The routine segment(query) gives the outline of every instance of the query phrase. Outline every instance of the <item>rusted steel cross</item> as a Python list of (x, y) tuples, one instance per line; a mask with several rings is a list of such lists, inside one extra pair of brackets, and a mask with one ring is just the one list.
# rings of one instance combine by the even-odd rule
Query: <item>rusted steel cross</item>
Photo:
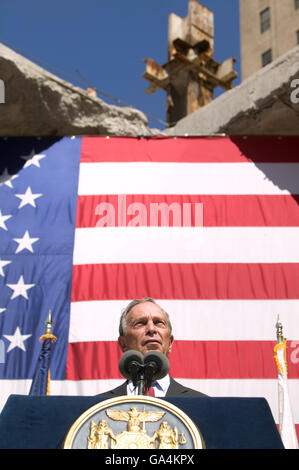
[(214, 89), (219, 86), (227, 90), (232, 88), (233, 81), (237, 76), (234, 67), (235, 58), (230, 58), (219, 64), (213, 59), (214, 51), (214, 13), (196, 0), (189, 0), (188, 9), (188, 16), (182, 19), (172, 12), (169, 17), (168, 48), (168, 62), (162, 66), (149, 58), (145, 59), (146, 69), (143, 75), (150, 83), (146, 92), (150, 94), (162, 87), (167, 93), (167, 123), (171, 126), (185, 116), (208, 104), (214, 98)]

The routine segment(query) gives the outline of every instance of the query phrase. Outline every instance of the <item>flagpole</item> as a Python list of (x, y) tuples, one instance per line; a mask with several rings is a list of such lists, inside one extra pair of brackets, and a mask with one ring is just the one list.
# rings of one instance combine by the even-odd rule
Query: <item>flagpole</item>
[[(281, 428), (283, 421), (283, 389), (281, 385), (280, 381), (278, 381), (278, 411), (279, 427)], [(277, 319), (276, 328), (277, 345), (282, 345), (284, 342), (283, 332), (283, 328), (278, 315)], [(279, 363), (277, 361), (278, 370), (278, 374), (279, 372)], [(281, 373), (282, 371), (282, 367), (280, 371)], [(275, 348), (274, 351), (276, 352)]]
[(278, 406), (279, 430), (283, 444), (286, 449), (298, 449), (298, 442), (292, 414), (291, 404), (289, 395), (287, 378), (287, 365), (286, 352), (287, 344), (286, 339), (283, 334), (283, 327), (278, 315), (276, 326), (277, 345), (274, 348), (274, 355), (278, 370)]
[(52, 326), (53, 324), (51, 310), (49, 310), (48, 316), (45, 322), (45, 333), (38, 339), (42, 344), (41, 350), (35, 373), (32, 382), (30, 390), (29, 395), (34, 395), (38, 396), (45, 395), (49, 395), (50, 393), (49, 384), (50, 386), (50, 369), (51, 347), (54, 342), (58, 339), (52, 333)]

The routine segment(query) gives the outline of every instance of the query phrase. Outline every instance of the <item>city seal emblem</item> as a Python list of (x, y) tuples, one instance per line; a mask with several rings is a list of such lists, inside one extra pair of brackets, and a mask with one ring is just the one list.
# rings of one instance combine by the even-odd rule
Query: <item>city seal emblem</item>
[(122, 396), (102, 401), (85, 411), (74, 423), (69, 430), (65, 439), (63, 449), (205, 449), (205, 444), (201, 434), (194, 422), (179, 408), (168, 402), (158, 398), (139, 395), (135, 396)]

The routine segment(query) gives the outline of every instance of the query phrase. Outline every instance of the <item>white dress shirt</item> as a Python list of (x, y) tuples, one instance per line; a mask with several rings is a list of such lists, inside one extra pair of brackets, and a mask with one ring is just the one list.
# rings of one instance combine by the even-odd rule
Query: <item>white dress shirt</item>
[[(165, 397), (169, 386), (170, 384), (170, 379), (169, 375), (166, 375), (166, 376), (152, 383), (152, 385), (154, 388), (155, 393), (155, 397)], [(137, 395), (138, 393), (138, 386), (134, 387), (132, 381), (129, 381), (127, 385), (127, 395)]]

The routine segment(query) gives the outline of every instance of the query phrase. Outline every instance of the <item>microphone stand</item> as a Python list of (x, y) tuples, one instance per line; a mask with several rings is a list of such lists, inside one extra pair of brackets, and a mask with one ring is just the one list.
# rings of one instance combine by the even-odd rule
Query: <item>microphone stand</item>
[(154, 362), (149, 362), (151, 363), (146, 364), (141, 367), (140, 366), (138, 377), (138, 394), (141, 395), (145, 395), (145, 388), (149, 389), (152, 383), (154, 374), (155, 373), (156, 365)]
[(145, 395), (145, 382), (144, 367), (140, 374), (138, 381), (138, 395)]
[(154, 379), (158, 379), (164, 377), (167, 373), (169, 369), (169, 363), (166, 357), (162, 354), (154, 351), (147, 353), (144, 357), (139, 351), (129, 350), (124, 353), (119, 362), (119, 370), (124, 377), (132, 381), (135, 388), (138, 387), (137, 390), (138, 395), (145, 395), (146, 390), (150, 388)]

